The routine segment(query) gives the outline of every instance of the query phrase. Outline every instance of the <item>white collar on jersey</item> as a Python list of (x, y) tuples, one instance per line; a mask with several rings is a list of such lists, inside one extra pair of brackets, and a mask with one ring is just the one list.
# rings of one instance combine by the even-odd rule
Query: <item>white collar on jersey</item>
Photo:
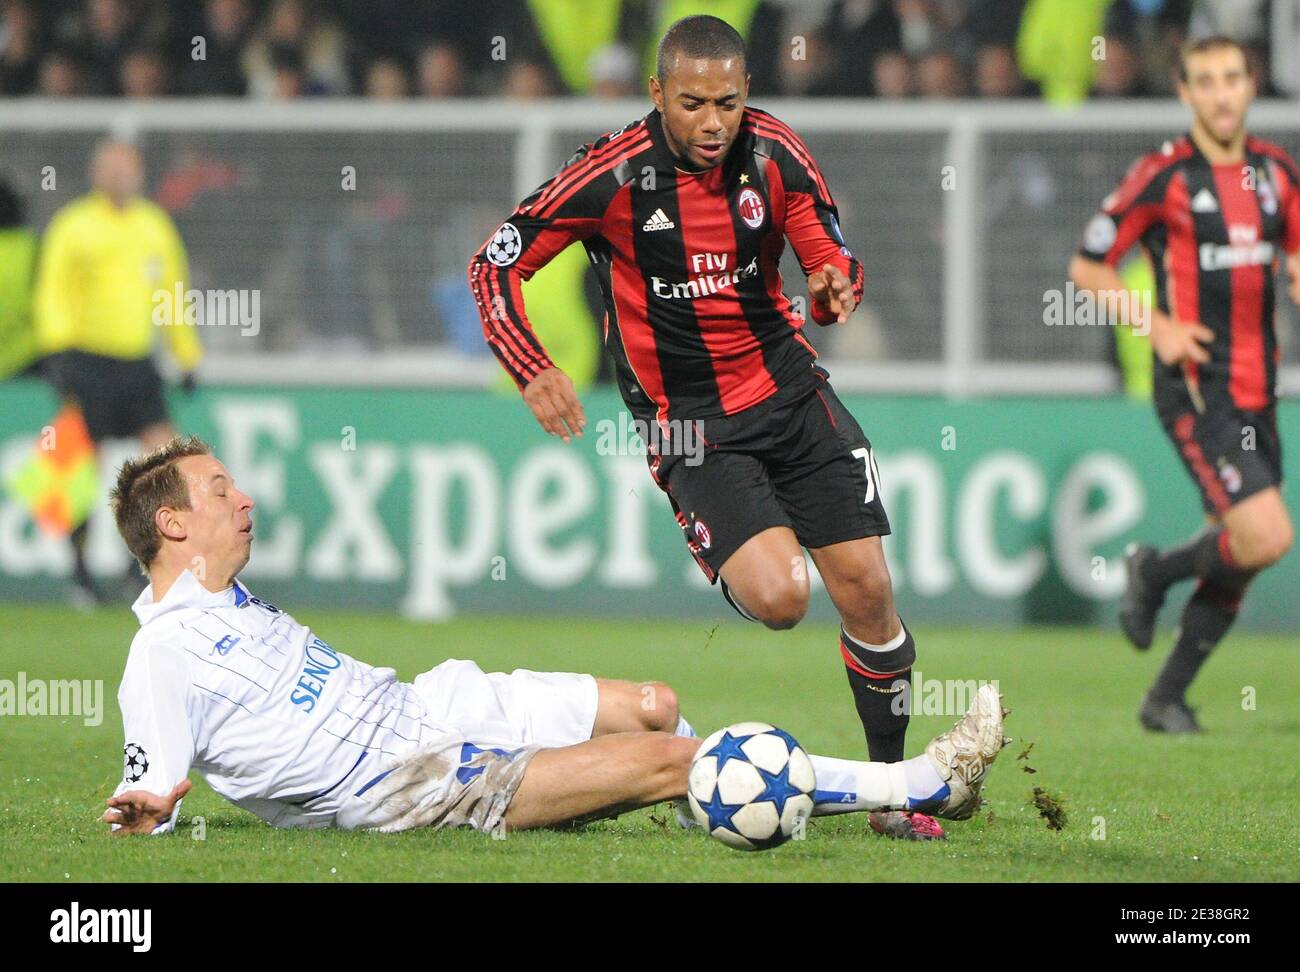
[(182, 608), (240, 606), (250, 597), (247, 589), (236, 579), (230, 587), (218, 592), (212, 592), (205, 588), (188, 568), (178, 576), (161, 601), (154, 603), (152, 583), (145, 588), (131, 607), (142, 626), (172, 610)]

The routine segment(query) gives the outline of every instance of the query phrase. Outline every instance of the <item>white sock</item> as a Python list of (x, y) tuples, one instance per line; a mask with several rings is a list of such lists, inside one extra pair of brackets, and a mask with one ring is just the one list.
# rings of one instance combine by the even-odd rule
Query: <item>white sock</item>
[(923, 755), (898, 763), (866, 762), (814, 755), (810, 755), (817, 780), (813, 816), (865, 811), (906, 810), (941, 797), (945, 785), (928, 757)]
[(908, 809), (923, 809), (925, 805), (942, 799), (948, 795), (948, 787), (939, 774), (932, 760), (925, 753), (902, 763), (906, 780), (909, 804)]
[(698, 736), (692, 727), (680, 714), (675, 731), (675, 736), (694, 737)]

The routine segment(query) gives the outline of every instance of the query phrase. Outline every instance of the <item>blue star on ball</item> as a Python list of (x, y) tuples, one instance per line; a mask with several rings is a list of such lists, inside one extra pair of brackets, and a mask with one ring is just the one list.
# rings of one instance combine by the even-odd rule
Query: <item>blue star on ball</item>
[(733, 824), (732, 819), (742, 806), (724, 803), (716, 787), (715, 787), (709, 802), (700, 802), (700, 806), (707, 816), (708, 822), (708, 828), (710, 833), (718, 829), (724, 829), (738, 834), (739, 832)]
[(703, 755), (717, 757), (716, 771), (719, 775), (727, 762), (732, 759), (738, 759), (744, 762), (749, 761), (747, 756), (740, 747), (742, 743), (752, 737), (752, 734), (740, 736), (733, 736), (728, 732), (724, 731), (723, 736), (715, 746)]
[(756, 797), (754, 802), (769, 801), (775, 805), (778, 816), (782, 815), (787, 801), (791, 798), (801, 795), (803, 791), (791, 783), (789, 777), (789, 765), (787, 764), (779, 773), (773, 774), (756, 767), (765, 784), (765, 789)]

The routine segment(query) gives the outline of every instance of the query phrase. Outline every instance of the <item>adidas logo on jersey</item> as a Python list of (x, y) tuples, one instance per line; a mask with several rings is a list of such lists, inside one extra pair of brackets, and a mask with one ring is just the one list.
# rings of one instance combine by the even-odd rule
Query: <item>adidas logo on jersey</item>
[(652, 216), (643, 224), (643, 231), (648, 232), (671, 229), (675, 228), (675, 223), (667, 217), (661, 208), (656, 210)]
[(1219, 210), (1219, 206), (1213, 193), (1207, 188), (1203, 188), (1194, 197), (1191, 204), (1191, 211), (1201, 213), (1215, 212)]

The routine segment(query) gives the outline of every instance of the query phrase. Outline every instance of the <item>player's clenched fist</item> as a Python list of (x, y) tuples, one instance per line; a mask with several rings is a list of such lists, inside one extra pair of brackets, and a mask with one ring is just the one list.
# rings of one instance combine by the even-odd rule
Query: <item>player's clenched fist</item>
[(539, 423), (548, 434), (560, 436), (567, 444), (572, 436), (582, 436), (585, 426), (585, 415), (570, 378), (560, 369), (552, 367), (541, 372), (526, 386), (523, 392), (524, 401), (532, 411)]
[(826, 307), (835, 314), (837, 324), (844, 324), (849, 318), (856, 306), (852, 285), (848, 277), (837, 267), (827, 263), (822, 270), (813, 273), (808, 276), (809, 291), (814, 301)]

